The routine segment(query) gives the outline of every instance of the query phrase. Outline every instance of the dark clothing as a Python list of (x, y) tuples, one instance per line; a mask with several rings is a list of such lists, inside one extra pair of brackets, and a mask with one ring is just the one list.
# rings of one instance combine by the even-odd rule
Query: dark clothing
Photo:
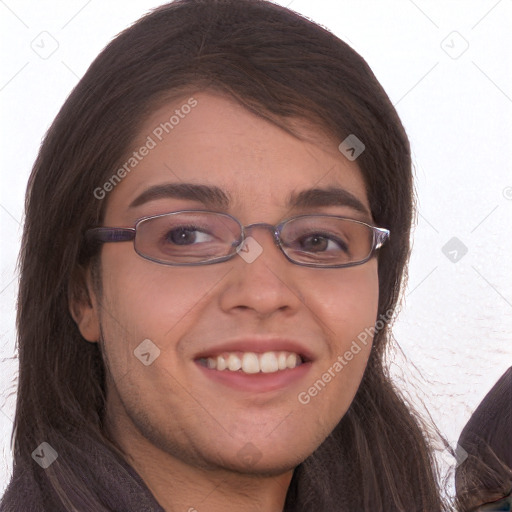
[[(0, 512), (66, 512), (70, 511), (81, 512), (166, 512), (155, 499), (141, 478), (129, 464), (106, 446), (99, 443), (88, 442), (81, 445), (79, 450), (75, 449), (73, 454), (65, 454), (66, 449), (59, 450), (57, 446), (50, 445), (58, 452), (58, 458), (45, 470), (33, 460), (21, 467), (15, 466), (12, 478), (0, 503)], [(59, 484), (65, 491), (73, 496), (73, 506), (65, 506), (50, 487), (47, 476), (49, 471), (56, 472)], [(79, 472), (81, 481), (88, 494), (94, 496), (94, 501), (97, 505), (92, 506), (89, 498), (66, 481), (66, 463), (71, 460), (71, 467)], [(60, 467), (54, 466), (60, 463)]]
[(489, 448), (512, 470), (512, 367), (510, 367), (501, 377), (480, 403), (461, 433), (459, 444), (472, 454), (481, 458), (489, 458), (486, 454)]
[(463, 510), (474, 510), (477, 506), (494, 501), (499, 497), (504, 497), (509, 494), (512, 486), (512, 366), (503, 375), (484, 398), (473, 414), (461, 433), (458, 444), (464, 451), (465, 459), (457, 466), (455, 477), (457, 496), (460, 502), (459, 507)]

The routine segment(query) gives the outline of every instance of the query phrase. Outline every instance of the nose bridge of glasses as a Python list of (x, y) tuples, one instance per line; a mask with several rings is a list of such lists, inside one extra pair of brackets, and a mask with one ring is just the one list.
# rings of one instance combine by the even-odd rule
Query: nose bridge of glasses
[(268, 223), (254, 223), (243, 227), (244, 233), (247, 235), (249, 231), (256, 227), (261, 228), (267, 231), (270, 231), (275, 244), (279, 246), (278, 228), (275, 226)]

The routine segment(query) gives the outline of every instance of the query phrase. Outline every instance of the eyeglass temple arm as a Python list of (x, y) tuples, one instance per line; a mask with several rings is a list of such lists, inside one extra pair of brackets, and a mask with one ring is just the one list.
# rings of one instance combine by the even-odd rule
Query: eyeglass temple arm
[(133, 240), (135, 237), (135, 228), (116, 228), (100, 227), (98, 228), (94, 228), (87, 230), (86, 234), (86, 238), (87, 242), (120, 242)]
[(389, 238), (390, 234), (390, 231), (386, 229), (382, 228), (373, 227), (373, 228), (375, 235), (375, 250), (379, 249)]

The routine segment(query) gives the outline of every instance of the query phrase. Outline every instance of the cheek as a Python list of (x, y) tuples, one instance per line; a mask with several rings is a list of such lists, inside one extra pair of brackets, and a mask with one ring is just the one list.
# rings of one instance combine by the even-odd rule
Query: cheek
[(379, 290), (376, 260), (373, 260), (364, 265), (347, 269), (339, 269), (334, 273), (327, 274), (316, 280), (311, 285), (309, 294), (310, 298), (308, 302), (315, 308), (314, 313), (321, 319), (325, 326), (331, 343), (331, 348), (341, 349), (347, 342), (369, 327), (374, 326), (378, 309)]
[(179, 269), (167, 267), (143, 260), (133, 252), (133, 256), (117, 250), (104, 255), (103, 293), (101, 311), (103, 334), (112, 370), (117, 369), (117, 373), (125, 373), (130, 367), (139, 364), (134, 357), (134, 352), (142, 342), (148, 344), (147, 340), (168, 353), (173, 352), (173, 347), (167, 345), (173, 337), (172, 332), (181, 332), (184, 325), (189, 325), (197, 321), (211, 293), (222, 278), (223, 274), (218, 272), (198, 272), (195, 268)]
[(298, 398), (300, 403), (315, 410), (315, 416), (325, 435), (331, 431), (348, 409), (359, 387), (371, 350), (374, 328), (377, 318), (379, 290), (376, 262), (372, 261), (365, 265), (345, 270), (318, 278), (310, 287), (308, 304), (321, 324), (328, 341), (328, 349), (325, 356), (318, 362), (316, 371), (310, 381), (310, 386)]

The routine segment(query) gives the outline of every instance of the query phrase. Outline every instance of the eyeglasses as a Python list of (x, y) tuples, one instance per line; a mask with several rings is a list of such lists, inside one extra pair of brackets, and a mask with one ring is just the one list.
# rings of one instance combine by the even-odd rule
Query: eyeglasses
[(89, 244), (112, 242), (121, 242), (134, 240), (134, 249), (141, 257), (160, 264), (178, 266), (189, 266), (211, 264), (227, 261), (243, 250), (248, 230), (255, 227), (259, 227), (272, 230), (275, 242), (290, 262), (308, 267), (339, 268), (354, 266), (367, 262), (389, 237), (389, 230), (372, 226), (364, 222), (333, 215), (300, 215), (286, 220), (275, 226), (263, 223), (252, 224), (244, 227), (238, 220), (229, 214), (199, 210), (183, 210), (170, 213), (140, 218), (133, 228), (105, 227), (92, 228), (86, 231), (86, 239)]
[(475, 509), (475, 512), (508, 512), (512, 511), (512, 491), (508, 496), (493, 502), (481, 505)]

